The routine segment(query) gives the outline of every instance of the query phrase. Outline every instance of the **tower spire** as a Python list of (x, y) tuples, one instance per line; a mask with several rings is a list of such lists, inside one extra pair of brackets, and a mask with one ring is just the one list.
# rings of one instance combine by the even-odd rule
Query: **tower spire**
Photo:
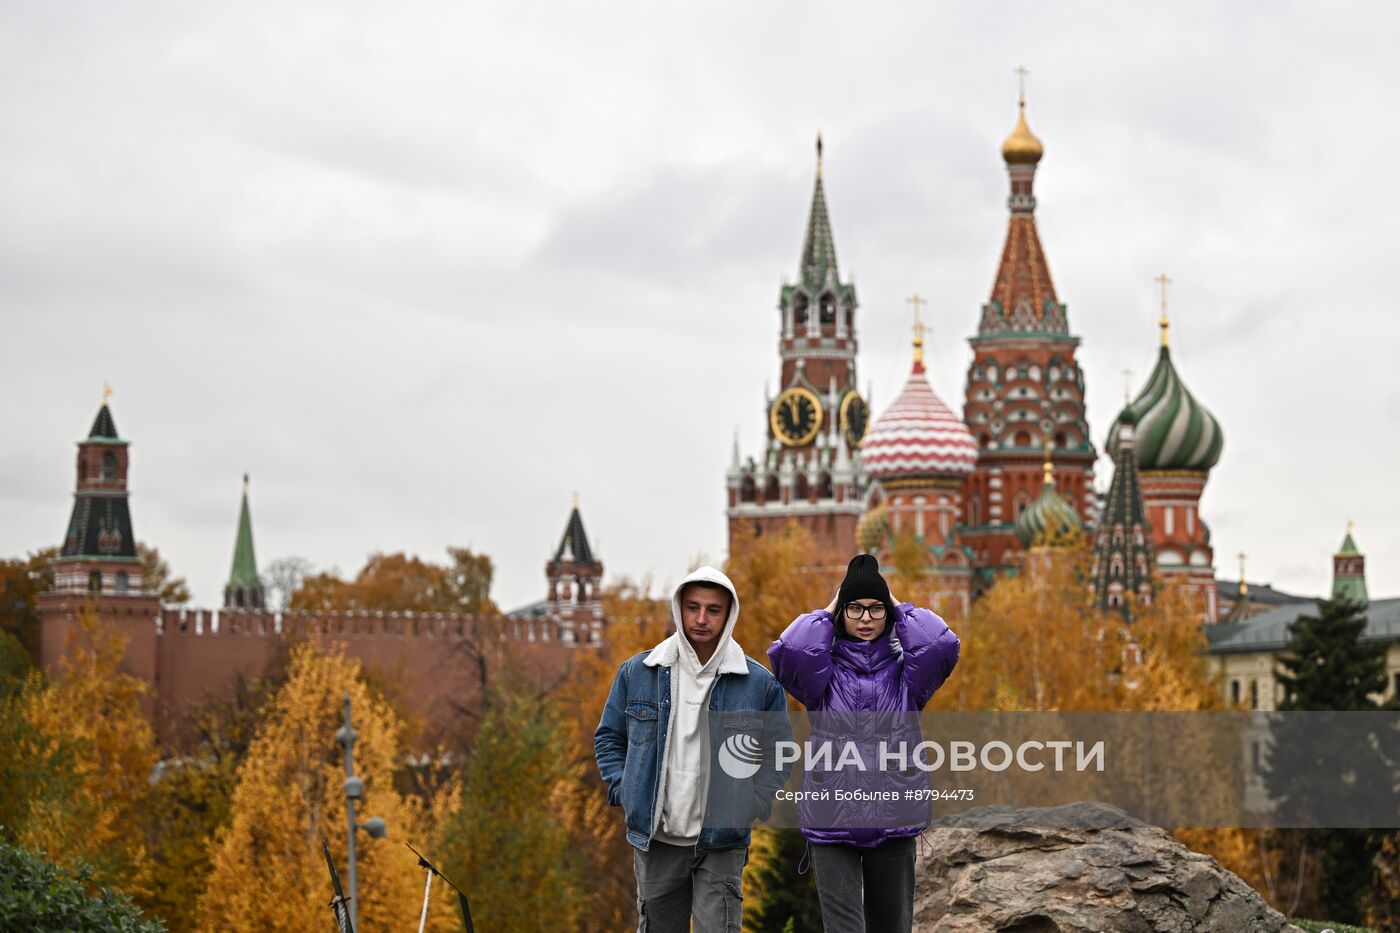
[(229, 578), (225, 591), (225, 608), (260, 609), (264, 607), (264, 594), (262, 584), (258, 574), (254, 548), (249, 501), (249, 474), (245, 472), (243, 476), (242, 496), (233, 559)]
[(824, 287), (835, 289), (839, 280), (836, 254), (824, 192), (823, 177), (823, 141), (818, 134), (816, 148), (817, 156), (814, 189), (799, 269), (799, 281), (814, 299)]

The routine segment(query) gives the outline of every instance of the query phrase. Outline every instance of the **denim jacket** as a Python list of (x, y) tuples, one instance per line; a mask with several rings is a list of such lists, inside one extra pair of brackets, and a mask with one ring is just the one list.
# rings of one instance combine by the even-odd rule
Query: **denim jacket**
[[(642, 652), (620, 665), (595, 734), (595, 757), (611, 806), (623, 807), (628, 841), (639, 850), (647, 852), (655, 827), (660, 772), (664, 766), (671, 705), (671, 667), (645, 665), (649, 652)], [(708, 708), (711, 735), (717, 737), (738, 732), (760, 734), (765, 754), (764, 765), (751, 780), (734, 780), (721, 771), (716, 759), (716, 742), (711, 742), (709, 791), (704, 825), (697, 843), (697, 853), (749, 846), (751, 823), (769, 816), (776, 793), (785, 783), (792, 766), (779, 770), (772, 765), (773, 742), (792, 739), (785, 693), (767, 669), (745, 656), (747, 674), (720, 673), (711, 691)], [(718, 822), (744, 825), (711, 825), (712, 819)]]

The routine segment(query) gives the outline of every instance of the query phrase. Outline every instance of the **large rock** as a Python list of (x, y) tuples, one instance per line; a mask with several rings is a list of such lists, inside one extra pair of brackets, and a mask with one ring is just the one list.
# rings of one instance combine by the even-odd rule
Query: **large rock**
[(1072, 931), (1110, 931), (1116, 933), (1192, 933), (1196, 931), (1300, 933), (1238, 877), (1223, 869), (1215, 859), (1187, 850), (1163, 830), (1137, 821), (1116, 808), (1096, 803), (1079, 803), (1057, 808), (1027, 809), (999, 806), (980, 808), (936, 821), (926, 836), (933, 848), (920, 847), (914, 930), (924, 933), (1065, 933)]

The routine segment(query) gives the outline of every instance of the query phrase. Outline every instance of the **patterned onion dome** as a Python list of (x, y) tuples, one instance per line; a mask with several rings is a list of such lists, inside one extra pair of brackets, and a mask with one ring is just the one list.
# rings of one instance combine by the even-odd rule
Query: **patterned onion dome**
[(930, 387), (921, 362), (916, 358), (914, 368), (902, 391), (889, 408), (876, 420), (862, 446), (861, 461), (863, 469), (876, 480), (904, 478), (960, 478), (972, 473), (977, 461), (978, 447), (966, 424), (942, 402)]
[[(1208, 471), (1217, 464), (1223, 447), (1223, 436), (1219, 423), (1212, 414), (1191, 395), (1182, 382), (1171, 360), (1168, 346), (1162, 346), (1157, 364), (1145, 387), (1129, 406), (1137, 422), (1135, 440), (1139, 466), (1144, 470), (1179, 470)], [(1115, 455), (1119, 424), (1124, 420), (1121, 414), (1112, 427), (1107, 448)]]
[(1015, 531), (1025, 546), (1040, 545), (1053, 546), (1072, 543), (1084, 530), (1083, 522), (1075, 509), (1058, 494), (1053, 478), (1053, 470), (1047, 465), (1045, 480), (1040, 495), (1015, 520)]

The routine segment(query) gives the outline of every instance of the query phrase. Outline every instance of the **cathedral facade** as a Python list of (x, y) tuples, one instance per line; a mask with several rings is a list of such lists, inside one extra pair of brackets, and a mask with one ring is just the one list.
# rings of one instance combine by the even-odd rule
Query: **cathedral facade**
[[(1086, 537), (1099, 559), (1098, 598), (1104, 608), (1124, 609), (1129, 599), (1149, 599), (1155, 574), (1192, 594), (1201, 621), (1218, 621), (1213, 549), (1198, 501), (1224, 444), (1218, 422), (1186, 389), (1167, 350), (1164, 300), (1159, 363), (1145, 386), (1114, 421), (1106, 449), (1116, 458), (1115, 485), (1105, 497), (1094, 490), (1097, 450), (1086, 415), (1084, 372), (1075, 356), (1080, 343), (1053, 280), (1036, 222), (1036, 174), (1046, 149), (1028, 126), (1024, 97), (1001, 153), (1009, 179), (1007, 232), (989, 297), (975, 319), (961, 413), (954, 413), (933, 388), (939, 374), (925, 371), (917, 318), (913, 367), (904, 388), (885, 411), (871, 413), (856, 388), (856, 304), (854, 288), (840, 279), (819, 162), (797, 281), (779, 294), (779, 391), (764, 398), (768, 429), (760, 451), (744, 459), (737, 438), (727, 478), (729, 539), (795, 522), (810, 530), (818, 546), (837, 552), (871, 551), (887, 563), (896, 537), (912, 534), (926, 551), (933, 601), (957, 614), (1001, 574), (1018, 570), (1027, 549)], [(1126, 448), (1133, 460), (1128, 470), (1118, 453)]]

